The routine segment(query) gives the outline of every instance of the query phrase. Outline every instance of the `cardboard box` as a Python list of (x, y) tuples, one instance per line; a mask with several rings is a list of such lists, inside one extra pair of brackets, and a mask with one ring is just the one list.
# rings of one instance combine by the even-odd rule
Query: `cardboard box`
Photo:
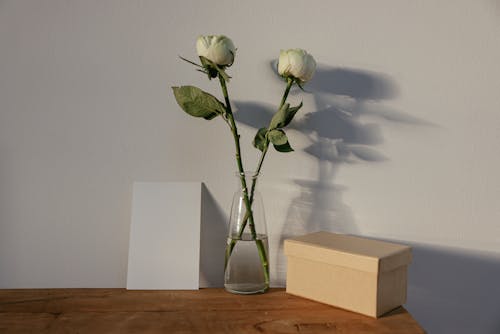
[(378, 317), (406, 302), (407, 288), (407, 268), (411, 260), (411, 247), (359, 237), (325, 232), (318, 232), (299, 237), (285, 240), (284, 250), (288, 260), (286, 291), (291, 294), (310, 299), (373, 317)]

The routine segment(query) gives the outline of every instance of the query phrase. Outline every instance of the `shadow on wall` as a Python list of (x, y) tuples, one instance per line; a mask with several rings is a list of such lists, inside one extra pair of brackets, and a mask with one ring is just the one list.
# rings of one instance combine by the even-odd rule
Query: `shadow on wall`
[[(306, 135), (310, 143), (305, 149), (306, 153), (312, 156), (316, 161), (318, 174), (314, 180), (292, 180), (300, 188), (300, 195), (292, 202), (286, 219), (287, 223), (283, 232), (284, 237), (320, 229), (354, 234), (357, 230), (350, 208), (341, 201), (342, 193), (346, 188), (334, 182), (338, 169), (344, 164), (383, 162), (389, 159), (375, 147), (384, 142), (379, 123), (387, 121), (419, 126), (432, 124), (407, 114), (384, 106), (385, 101), (395, 98), (398, 94), (397, 86), (391, 78), (384, 74), (355, 69), (341, 68), (319, 65), (313, 79), (305, 85), (306, 93), (313, 96), (316, 110), (292, 122), (290, 128), (295, 129)], [(268, 105), (252, 102), (238, 101), (236, 105), (236, 116), (237, 120), (256, 129), (268, 124), (275, 110)], [(303, 93), (296, 88), (292, 93)], [(270, 67), (275, 68), (274, 61)]]
[(363, 115), (369, 112), (367, 104), (388, 99), (396, 95), (396, 89), (391, 79), (379, 74), (353, 69), (342, 69), (319, 65), (313, 80), (306, 87), (314, 97), (316, 111), (307, 114), (293, 126), (307, 135), (310, 144), (304, 150), (316, 160), (318, 174), (315, 180), (293, 180), (299, 186), (300, 194), (290, 205), (282, 234), (282, 241), (289, 237), (313, 231), (322, 230), (350, 233), (358, 232), (351, 209), (342, 200), (342, 193), (346, 190), (345, 186), (335, 184), (335, 178), (341, 165), (362, 162), (380, 162), (386, 160), (385, 156), (373, 147), (384, 141), (378, 123), (362, 122)]
[(447, 333), (464, 334), (473, 333), (496, 334), (500, 332), (500, 254), (486, 254), (469, 252), (448, 248), (440, 248), (417, 244), (413, 244), (413, 260), (409, 270), (408, 309), (419, 323), (430, 333)]
[[(335, 183), (335, 178), (340, 167), (346, 164), (365, 163), (379, 163), (389, 159), (376, 147), (384, 141), (379, 123), (386, 122), (395, 122), (412, 126), (430, 126), (431, 124), (408, 114), (390, 108), (384, 105), (385, 101), (395, 98), (399, 94), (394, 80), (384, 74), (349, 68), (336, 68), (325, 65), (319, 65), (313, 78), (305, 87), (307, 93), (313, 96), (316, 110), (292, 122), (290, 127), (299, 131), (307, 136), (309, 144), (304, 151), (315, 159), (318, 173), (314, 180), (291, 180), (299, 188), (299, 195), (290, 203), (281, 234), (277, 256), (278, 278), (276, 285), (284, 284), (284, 276), (285, 268), (283, 252), (283, 239), (318, 230), (355, 234), (359, 232), (351, 208), (343, 202), (342, 195), (347, 187)], [(259, 128), (268, 123), (274, 113), (273, 109), (266, 105), (249, 102), (238, 102), (236, 117), (239, 121), (255, 128)], [(290, 93), (304, 93), (297, 89)], [(275, 63), (271, 63), (271, 68), (276, 69)]]
[[(315, 180), (293, 180), (299, 189), (299, 196), (290, 203), (279, 246), (285, 238), (317, 230), (359, 234), (351, 208), (342, 201), (342, 194), (347, 187), (334, 183), (339, 167), (347, 164), (362, 163), (379, 163), (388, 159), (376, 146), (383, 142), (380, 124), (384, 122), (394, 122), (407, 126), (436, 126), (431, 123), (388, 107), (383, 103), (397, 96), (398, 92), (394, 81), (386, 75), (354, 69), (341, 69), (320, 65), (312, 81), (305, 87), (314, 98), (316, 111), (291, 123), (293, 127), (306, 135), (310, 143), (304, 151), (316, 160), (318, 174)], [(427, 245), (413, 244), (413, 262), (409, 270), (408, 309), (429, 333), (477, 333), (496, 334), (500, 332), (500, 254), (488, 255), (447, 248), (431, 247)], [(268, 123), (275, 110), (266, 105), (240, 101), (236, 116), (241, 122), (256, 128)], [(283, 257), (281, 248), (277, 257), (279, 269), (284, 271)]]
[(228, 232), (227, 222), (227, 218), (224, 212), (217, 203), (215, 199), (208, 189), (205, 184), (202, 184), (202, 200), (201, 217), (200, 240), (200, 287), (220, 287), (224, 285), (224, 261), (226, 240)]

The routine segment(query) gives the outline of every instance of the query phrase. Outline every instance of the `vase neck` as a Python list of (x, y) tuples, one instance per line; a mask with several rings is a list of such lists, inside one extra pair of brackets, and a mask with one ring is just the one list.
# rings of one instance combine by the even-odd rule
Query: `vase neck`
[(242, 185), (241, 179), (242, 177), (245, 179), (248, 192), (251, 188), (253, 184), (256, 184), (259, 176), (259, 174), (255, 174), (255, 172), (253, 171), (246, 171), (242, 173), (236, 172), (235, 175), (237, 179), (237, 184), (241, 189)]

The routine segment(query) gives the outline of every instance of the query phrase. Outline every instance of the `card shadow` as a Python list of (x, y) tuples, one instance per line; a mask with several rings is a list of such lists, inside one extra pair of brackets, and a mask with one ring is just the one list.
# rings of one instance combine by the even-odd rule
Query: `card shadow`
[(212, 194), (204, 183), (202, 185), (202, 198), (200, 236), (200, 287), (222, 287), (224, 284), (224, 265), (225, 247), (228, 233), (227, 216), (217, 202)]

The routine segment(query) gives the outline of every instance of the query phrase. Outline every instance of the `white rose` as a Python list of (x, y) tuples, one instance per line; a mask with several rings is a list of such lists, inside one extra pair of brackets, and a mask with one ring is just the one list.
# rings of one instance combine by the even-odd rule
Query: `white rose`
[(304, 83), (308, 81), (312, 78), (316, 67), (316, 63), (313, 57), (304, 50), (302, 49), (291, 49), (287, 50), (281, 50), (278, 63), (278, 71), (281, 76), (286, 77), (292, 77), (297, 79)]
[(212, 35), (208, 36), (199, 36), (196, 43), (196, 47), (198, 55), (208, 59), (209, 60), (218, 65), (224, 66), (225, 65), (231, 65), (233, 62), (236, 49), (232, 41), (228, 37), (221, 35)]

